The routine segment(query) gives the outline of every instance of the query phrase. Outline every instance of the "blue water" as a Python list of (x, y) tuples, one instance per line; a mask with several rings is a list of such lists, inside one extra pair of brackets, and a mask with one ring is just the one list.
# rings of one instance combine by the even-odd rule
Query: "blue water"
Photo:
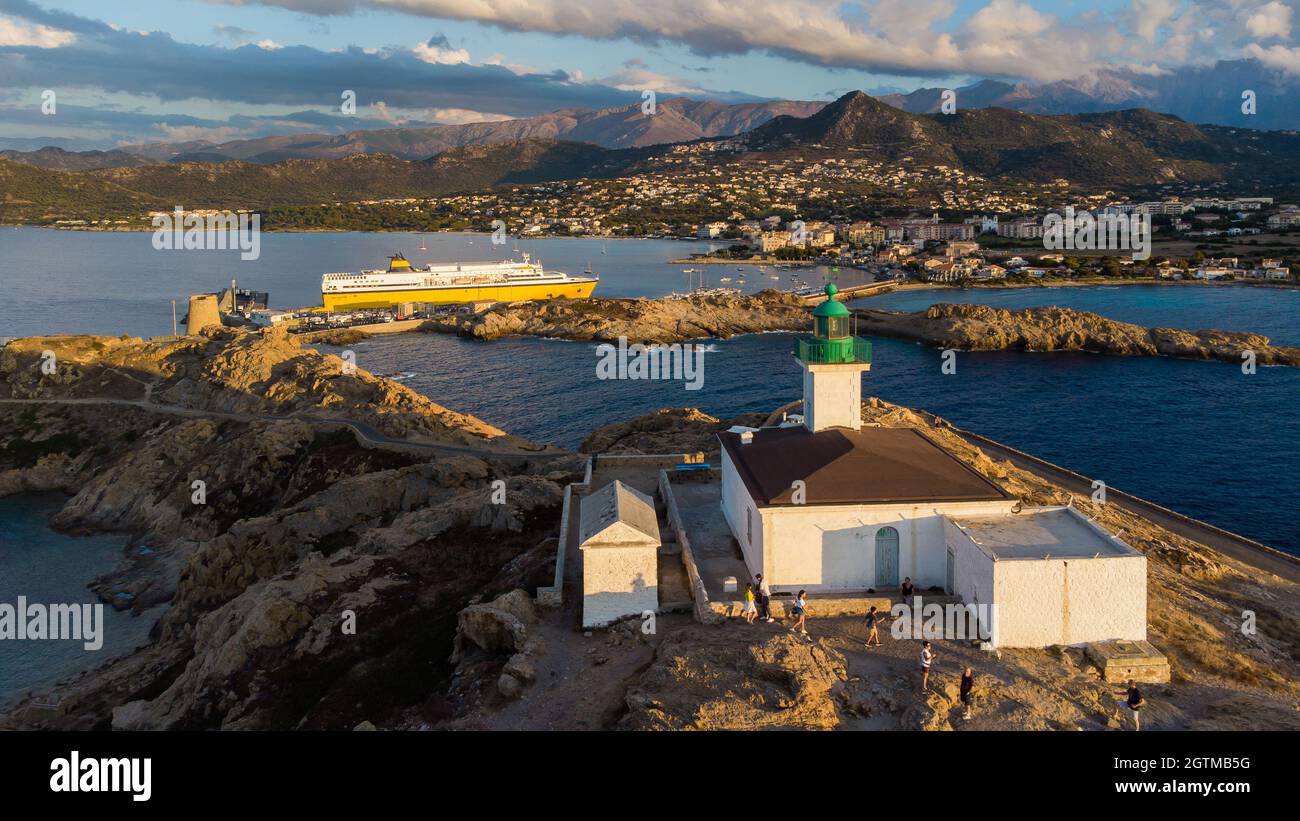
[[(97, 597), (85, 586), (97, 576), (112, 569), (122, 555), (124, 537), (119, 535), (67, 536), (48, 529), (47, 519), (67, 501), (61, 494), (32, 494), (0, 498), (0, 603), (16, 606), (20, 594), (30, 603), (48, 604), (97, 603)], [(81, 641), (23, 640), (0, 640), (0, 708), (31, 690), (38, 690), (85, 669), (90, 669), (145, 642), (160, 609), (136, 616), (104, 606), (103, 647), (89, 652)]]

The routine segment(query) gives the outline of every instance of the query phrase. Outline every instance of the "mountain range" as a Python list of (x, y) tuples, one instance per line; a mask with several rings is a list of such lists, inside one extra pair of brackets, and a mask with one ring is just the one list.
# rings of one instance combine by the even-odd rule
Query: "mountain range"
[(539, 139), (585, 142), (608, 148), (633, 148), (739, 134), (781, 115), (806, 116), (825, 106), (824, 102), (780, 101), (734, 104), (674, 98), (658, 102), (653, 116), (645, 116), (640, 104), (599, 110), (565, 109), (534, 117), (501, 121), (427, 127), (363, 130), (337, 135), (304, 133), (214, 143), (198, 141), (127, 146), (114, 151), (67, 152), (51, 147), (32, 152), (0, 151), (0, 156), (41, 167), (71, 170), (135, 166), (154, 163), (241, 161), (268, 164), (290, 159), (327, 160), (362, 153), (382, 153), (409, 160), (422, 160), (454, 147)]
[[(1197, 125), (1142, 109), (1074, 115), (1040, 115), (1000, 108), (960, 109), (954, 114), (913, 114), (860, 92), (850, 93), (806, 116), (748, 112), (764, 122), (737, 135), (637, 147), (608, 148), (589, 142), (538, 137), (455, 145), (424, 159), (412, 160), (384, 153), (352, 153), (333, 159), (288, 159), (269, 164), (249, 161), (181, 162), (63, 172), (0, 158), (0, 196), (6, 213), (31, 220), (72, 213), (87, 215), (165, 208), (181, 203), (190, 208), (261, 208), (481, 191), (496, 185), (616, 177), (643, 171), (677, 173), (677, 147), (715, 143), (726, 150), (699, 153), (700, 161), (731, 165), (794, 155), (807, 161), (823, 158), (854, 158), (889, 164), (907, 159), (922, 166), (940, 165), (1010, 184), (1066, 179), (1084, 191), (1137, 190), (1168, 184), (1190, 186), (1224, 182), (1240, 192), (1274, 191), (1300, 183), (1300, 134)], [(740, 119), (720, 116), (710, 122), (734, 126)]]
[[(736, 104), (677, 98), (660, 101), (654, 116), (645, 117), (639, 104), (598, 110), (566, 109), (537, 116), (497, 122), (362, 130), (342, 134), (300, 133), (219, 142), (191, 141), (124, 146), (108, 151), (70, 152), (52, 146), (33, 151), (0, 150), (0, 157), (40, 167), (62, 170), (87, 170), (164, 163), (238, 160), (266, 165), (290, 159), (329, 160), (360, 153), (387, 154), (406, 160), (422, 160), (454, 147), (539, 139), (590, 143), (608, 149), (644, 147), (743, 134), (779, 116), (810, 117), (828, 104), (820, 101), (776, 101)], [(1172, 115), (1191, 123), (1266, 130), (1300, 129), (1300, 79), (1270, 69), (1256, 60), (1235, 60), (1159, 74), (1107, 69), (1074, 80), (1035, 85), (986, 80), (953, 89), (958, 110), (1001, 108), (1037, 114), (1090, 114), (1139, 108)], [(912, 114), (940, 113), (945, 88), (935, 87), (877, 97), (882, 101)], [(1242, 93), (1248, 90), (1255, 93), (1255, 114), (1242, 113)]]

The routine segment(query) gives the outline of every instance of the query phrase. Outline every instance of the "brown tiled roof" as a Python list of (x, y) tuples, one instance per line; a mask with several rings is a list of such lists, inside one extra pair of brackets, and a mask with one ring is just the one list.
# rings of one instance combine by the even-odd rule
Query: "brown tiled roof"
[(867, 427), (859, 431), (838, 428), (812, 433), (801, 426), (755, 430), (752, 443), (742, 445), (739, 433), (721, 432), (718, 437), (756, 503), (761, 506), (792, 505), (792, 484), (797, 480), (805, 481), (805, 504), (835, 504), (1005, 500), (1014, 498), (998, 485), (966, 465), (916, 429)]

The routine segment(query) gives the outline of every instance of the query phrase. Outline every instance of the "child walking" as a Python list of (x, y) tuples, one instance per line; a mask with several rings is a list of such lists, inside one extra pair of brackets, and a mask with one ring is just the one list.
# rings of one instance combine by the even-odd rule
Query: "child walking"
[(753, 624), (757, 615), (757, 609), (753, 583), (747, 583), (744, 597), (743, 616), (748, 624)]
[(796, 629), (803, 637), (807, 638), (808, 634), (806, 630), (806, 620), (807, 608), (805, 594), (806, 596), (806, 590), (800, 590), (797, 595), (793, 603), (793, 614), (796, 620), (790, 629), (793, 633)]

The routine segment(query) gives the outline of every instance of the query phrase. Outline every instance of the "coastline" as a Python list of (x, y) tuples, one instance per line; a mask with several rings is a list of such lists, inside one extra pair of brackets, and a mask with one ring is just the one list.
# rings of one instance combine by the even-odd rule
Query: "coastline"
[[(1114, 279), (1095, 278), (1053, 280), (1046, 282), (1003, 282), (973, 283), (965, 286), (943, 283), (904, 282), (895, 285), (894, 291), (902, 292), (931, 290), (938, 291), (988, 291), (1111, 286), (1189, 286), (1227, 288), (1234, 287), (1267, 287), (1282, 290), (1300, 290), (1300, 284), (1257, 280), (1210, 281), (1196, 280), (1138, 279), (1134, 278)], [(870, 294), (856, 299), (868, 299), (876, 294)]]

